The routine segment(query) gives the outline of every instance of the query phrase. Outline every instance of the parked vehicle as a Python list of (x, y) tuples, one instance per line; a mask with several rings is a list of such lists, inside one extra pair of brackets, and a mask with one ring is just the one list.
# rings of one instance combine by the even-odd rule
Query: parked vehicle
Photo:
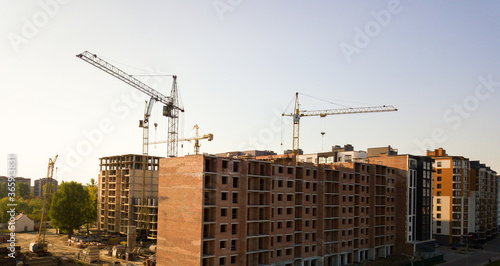
[(477, 249), (484, 249), (484, 245), (476, 243), (477, 244), (472, 244), (471, 243), (470, 248)]

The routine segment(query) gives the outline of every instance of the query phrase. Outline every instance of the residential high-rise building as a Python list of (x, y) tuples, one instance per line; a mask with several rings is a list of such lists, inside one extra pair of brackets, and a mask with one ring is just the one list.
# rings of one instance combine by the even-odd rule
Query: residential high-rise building
[(474, 201), (474, 228), (468, 233), (473, 234), (473, 238), (476, 240), (488, 240), (496, 234), (497, 228), (498, 179), (496, 172), (484, 164), (482, 164), (478, 161), (470, 161), (471, 173), (470, 191), (471, 197), (470, 206)]
[(434, 251), (434, 242), (432, 228), (433, 219), (432, 214), (432, 201), (433, 165), (435, 159), (425, 156), (419, 156), (406, 154), (398, 155), (398, 152), (390, 147), (372, 148), (368, 148), (368, 162), (372, 164), (379, 164), (388, 166), (402, 170), (404, 177), (401, 181), (403, 185), (399, 193), (398, 199), (402, 200), (406, 199), (406, 204), (404, 212), (406, 216), (404, 237), (401, 241), (410, 245), (410, 249), (415, 245), (414, 250), (419, 251)]
[(469, 234), (475, 230), (473, 203), (474, 198), (470, 197), (469, 183), (470, 179), (470, 164), (469, 159), (462, 156), (449, 156), (444, 149), (440, 148), (433, 151), (427, 151), (427, 155), (435, 159), (435, 166), (436, 171), (434, 179), (433, 196), (434, 235), (438, 241), (445, 244), (458, 243), (467, 243)]
[[(48, 183), (48, 179), (46, 178), (41, 178), (34, 181), (34, 195), (37, 196), (43, 196), (43, 189), (44, 185)], [(58, 188), (58, 182), (57, 180), (52, 178), (50, 182), (53, 186), (53, 188), (52, 193), (53, 193), (57, 192)]]
[(435, 167), (436, 171), (434, 179), (434, 233), (437, 239), (442, 243), (448, 244), (457, 243), (465, 243), (476, 240), (487, 240), (496, 235), (497, 230), (498, 212), (498, 177), (497, 173), (487, 166), (477, 161), (472, 161), (462, 156), (453, 156), (447, 155), (444, 149), (440, 148), (433, 151), (427, 151), (427, 155), (435, 158)]
[(302, 163), (278, 164), (294, 158), (288, 155), (278, 156), (265, 156), (267, 162), (260, 158), (254, 159), (225, 158), (208, 155), (193, 155), (189, 156), (160, 159), (160, 172), (158, 218), (159, 223), (157, 261), (161, 265), (259, 265), (342, 265), (362, 262), (388, 256), (396, 252), (397, 219), (405, 219), (405, 215), (397, 215), (397, 206), (397, 192), (398, 182), (401, 178), (400, 170), (391, 167), (356, 162), (337, 164), (322, 164)]
[(497, 232), (500, 232), (500, 178), (498, 175), (497, 178)]
[[(129, 226), (138, 226), (137, 221), (139, 217), (142, 197), (143, 178), (142, 161), (143, 155), (127, 154), (100, 158), (100, 168), (98, 182), (98, 228), (103, 231), (127, 235)], [(147, 210), (149, 218), (147, 238), (156, 240), (157, 234), (158, 192), (159, 162), (160, 157), (148, 156), (148, 169), (146, 179), (146, 186)]]

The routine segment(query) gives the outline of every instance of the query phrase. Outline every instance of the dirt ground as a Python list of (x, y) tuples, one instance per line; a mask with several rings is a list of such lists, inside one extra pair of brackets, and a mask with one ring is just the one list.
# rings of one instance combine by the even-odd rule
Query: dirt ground
[[(46, 233), (45, 239), (48, 244), (48, 250), (53, 256), (60, 257), (66, 257), (70, 259), (76, 259), (77, 255), (82, 249), (75, 247), (68, 246), (68, 234), (56, 234), (55, 229), (48, 229)], [(29, 246), (31, 242), (35, 242), (37, 238), (37, 232), (25, 232), (21, 233), (16, 233), (16, 246), (21, 246), (21, 252), (25, 253), (29, 253)], [(137, 261), (131, 262), (119, 259), (113, 258), (110, 256), (104, 255), (105, 250), (101, 250), (101, 256), (100, 254), (101, 261), (86, 265), (101, 265), (105, 264), (118, 265), (142, 265), (142, 259), (138, 259)], [(9, 244), (5, 243), (1, 243), (0, 247), (5, 247)], [(68, 265), (79, 265), (77, 264), (65, 264)]]

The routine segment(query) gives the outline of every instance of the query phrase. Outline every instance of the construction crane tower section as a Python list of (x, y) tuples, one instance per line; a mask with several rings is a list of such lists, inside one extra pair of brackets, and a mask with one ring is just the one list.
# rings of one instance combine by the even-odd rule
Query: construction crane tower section
[(164, 111), (163, 115), (169, 117), (168, 126), (168, 138), (170, 141), (167, 146), (167, 157), (176, 157), (178, 154), (178, 142), (179, 112), (179, 108), (175, 108), (178, 104), (178, 95), (176, 77), (174, 75), (170, 98), (173, 100), (170, 103), (163, 107)]
[(55, 165), (58, 155), (56, 155), (53, 159), (49, 159), (46, 184), (47, 188), (43, 193), (43, 204), (41, 217), (39, 229), (36, 243), (30, 243), (30, 251), (40, 254), (45, 254), (47, 251), (45, 240), (46, 230), (46, 223), (50, 206), (50, 199), (52, 195), (52, 186), (53, 186), (52, 182)]
[(300, 110), (299, 98), (299, 94), (297, 91), (295, 99), (294, 112), (292, 113), (283, 113), (282, 116), (293, 116), (293, 154), (299, 155), (299, 139), (300, 117), (313, 116), (325, 117), (329, 115), (335, 115), (352, 114), (363, 113), (384, 112), (397, 111), (398, 109), (393, 106), (385, 106), (387, 105), (371, 107), (343, 108), (338, 109), (318, 110), (310, 110), (312, 111), (304, 110)]

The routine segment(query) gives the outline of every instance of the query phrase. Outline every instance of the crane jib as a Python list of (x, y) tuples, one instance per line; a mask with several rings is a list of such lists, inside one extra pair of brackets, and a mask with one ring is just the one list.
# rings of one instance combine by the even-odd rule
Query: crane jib
[(139, 80), (119, 69), (110, 63), (87, 51), (86, 51), (75, 56), (87, 62), (119, 79), (141, 91), (147, 95), (164, 104), (167, 104), (172, 101), (172, 98), (164, 95), (157, 91), (152, 88)]

